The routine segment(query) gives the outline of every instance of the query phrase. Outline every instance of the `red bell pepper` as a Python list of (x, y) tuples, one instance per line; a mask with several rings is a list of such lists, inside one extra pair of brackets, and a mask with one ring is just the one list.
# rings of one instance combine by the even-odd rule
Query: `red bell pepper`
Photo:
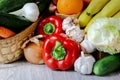
[(44, 40), (43, 49), (43, 58), (46, 65), (50, 68), (56, 70), (66, 70), (72, 67), (75, 61), (80, 55), (80, 46), (74, 41), (70, 39), (60, 35), (56, 34), (53, 34), (55, 35), (52, 35), (46, 38), (45, 42)]
[(39, 24), (37, 30), (37, 34), (42, 34), (44, 38), (45, 38), (52, 34), (58, 34), (63, 32), (62, 27), (62, 18), (61, 18), (57, 16), (53, 15), (54, 16), (50, 16), (42, 20)]

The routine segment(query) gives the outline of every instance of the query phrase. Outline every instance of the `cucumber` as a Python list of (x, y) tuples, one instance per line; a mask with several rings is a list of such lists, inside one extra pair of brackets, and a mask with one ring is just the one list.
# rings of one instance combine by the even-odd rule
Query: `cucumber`
[(103, 76), (115, 71), (119, 69), (120, 69), (120, 54), (115, 54), (117, 55), (110, 55), (103, 58), (97, 61), (94, 65), (93, 69), (93, 73), (96, 75)]
[(12, 14), (4, 13), (0, 13), (0, 26), (4, 26), (12, 30), (17, 33), (29, 26), (31, 24), (33, 23), (29, 21), (26, 19), (26, 18), (18, 16)]
[(0, 0), (0, 12), (8, 13), (11, 12), (15, 11), (23, 7), (24, 4), (30, 2), (34, 2), (36, 0)]

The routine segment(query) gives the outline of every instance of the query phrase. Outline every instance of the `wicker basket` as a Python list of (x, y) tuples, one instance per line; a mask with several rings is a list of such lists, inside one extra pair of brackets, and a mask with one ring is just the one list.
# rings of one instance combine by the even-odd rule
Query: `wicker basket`
[(0, 63), (9, 63), (15, 61), (19, 59), (23, 56), (23, 51), (21, 47), (24, 42), (25, 41), (33, 36), (34, 31), (37, 25), (38, 21), (37, 21), (31, 25), (27, 28), (21, 32), (12, 37), (5, 39), (0, 40)]

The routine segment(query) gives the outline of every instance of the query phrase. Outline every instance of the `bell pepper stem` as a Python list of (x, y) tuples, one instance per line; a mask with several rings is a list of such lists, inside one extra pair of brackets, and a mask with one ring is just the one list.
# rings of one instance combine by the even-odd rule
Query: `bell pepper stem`
[(64, 59), (64, 58), (66, 54), (65, 48), (62, 46), (61, 42), (57, 41), (56, 42), (55, 46), (52, 50), (52, 57), (57, 60), (61, 60)]
[(49, 35), (53, 33), (55, 29), (55, 27), (52, 23), (49, 23), (45, 24), (43, 29), (45, 34), (48, 34)]

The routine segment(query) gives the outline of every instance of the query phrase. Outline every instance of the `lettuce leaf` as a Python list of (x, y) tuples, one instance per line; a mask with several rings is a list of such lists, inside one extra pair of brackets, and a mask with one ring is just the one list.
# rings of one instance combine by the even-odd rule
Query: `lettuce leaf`
[(87, 34), (88, 40), (92, 42), (93, 44), (94, 45), (95, 45), (98, 50), (106, 52), (110, 54), (115, 54), (120, 53), (120, 18), (107, 18), (105, 17), (103, 18), (104, 17), (96, 19), (92, 25), (88, 28)]

